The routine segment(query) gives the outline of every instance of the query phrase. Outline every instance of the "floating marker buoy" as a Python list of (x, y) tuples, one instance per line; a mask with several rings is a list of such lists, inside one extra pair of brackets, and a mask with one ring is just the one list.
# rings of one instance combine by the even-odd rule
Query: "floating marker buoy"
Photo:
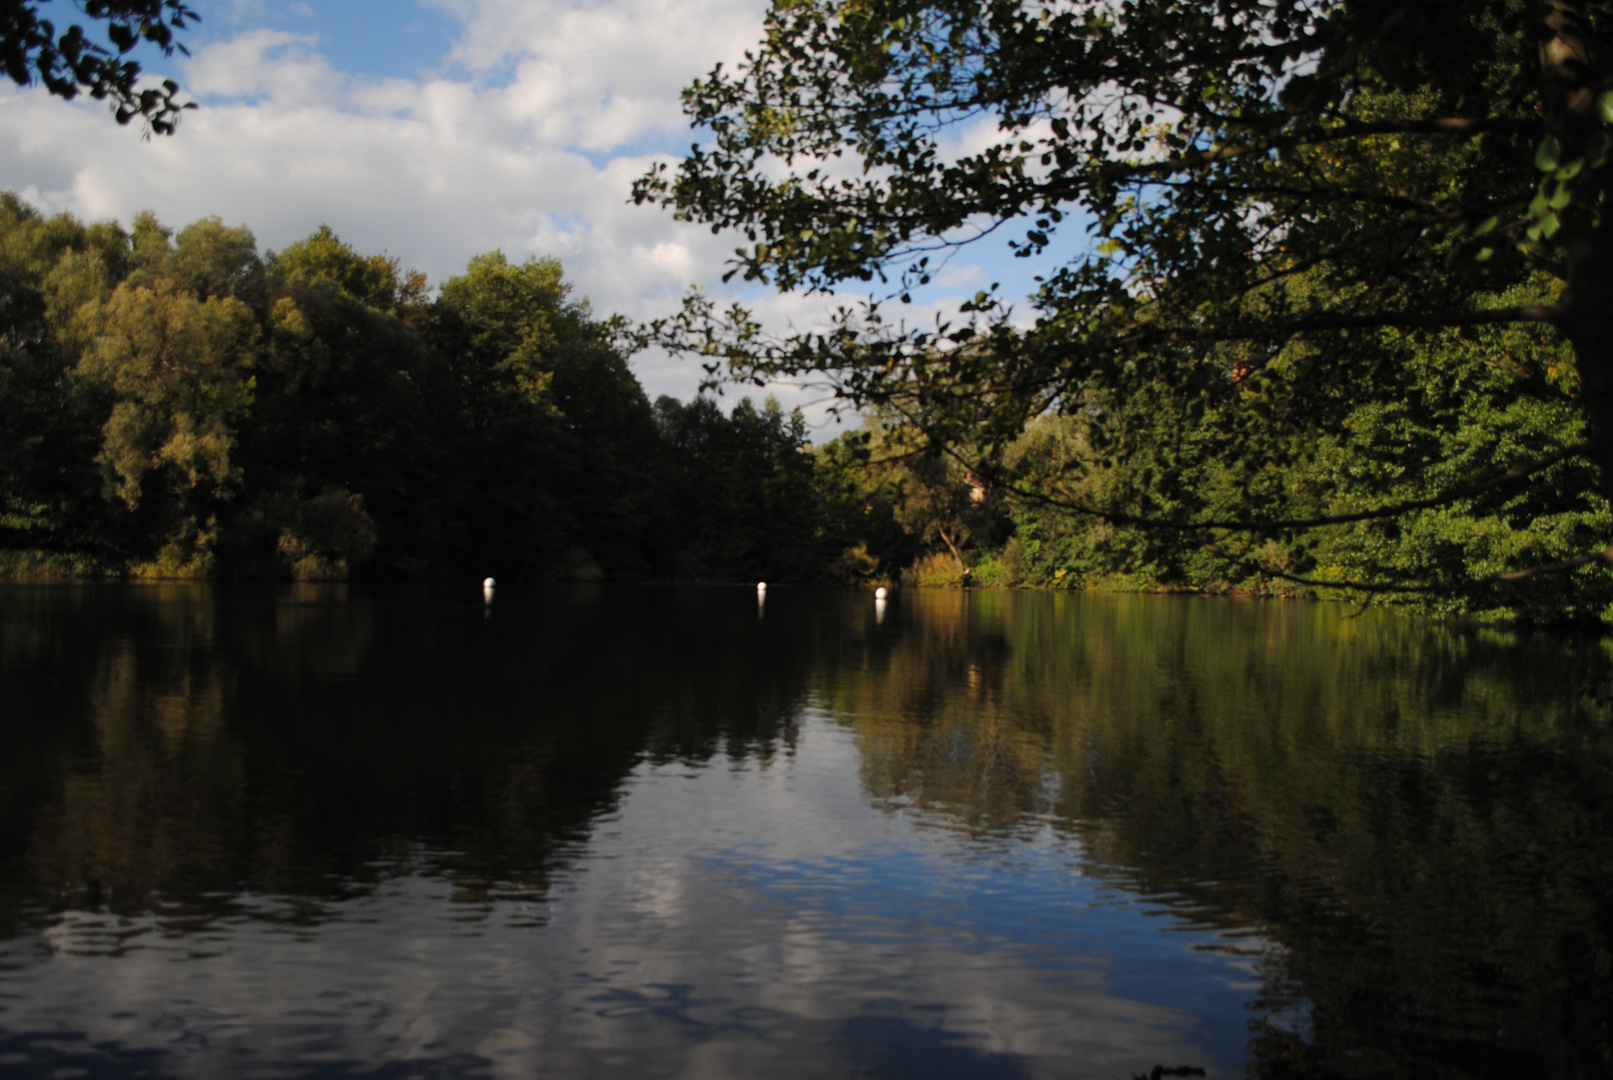
[(888, 593), (886, 587), (878, 587), (874, 593), (876, 600), (883, 600), (887, 598)]
[(491, 577), (486, 577), (482, 584), (484, 589), (492, 589), (495, 584), (495, 579)]

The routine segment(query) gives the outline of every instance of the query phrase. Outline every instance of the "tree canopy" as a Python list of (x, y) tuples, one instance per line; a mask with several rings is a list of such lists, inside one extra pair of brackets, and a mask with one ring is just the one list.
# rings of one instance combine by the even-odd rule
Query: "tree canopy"
[(896, 574), (910, 555), (878, 496), (864, 491), (853, 458), (813, 455), (800, 414), (743, 400), (725, 413), (712, 399), (648, 401), (609, 323), (572, 295), (558, 260), (482, 254), (435, 290), (393, 256), (361, 254), (326, 226), (278, 252), (260, 253), (251, 230), (208, 218), (176, 231), (144, 213), (130, 227), (41, 215), (11, 193), (0, 193), (0, 574), (82, 572), (164, 577), (235, 576), (323, 579), (432, 576), (812, 581), (841, 577), (841, 552), (862, 544), (852, 575)]
[[(1583, 426), (1569, 353), (1533, 326), (1384, 333), (1356, 353), (1371, 394), (1342, 381), (1315, 397), (1327, 424), (1283, 421), (1283, 391), (1253, 382), (1189, 417), (1190, 390), (1156, 377), (1088, 397), (1089, 409), (1041, 414), (999, 451), (995, 476), (936, 452), (933, 439), (898, 408), (868, 411), (864, 426), (812, 447), (804, 418), (773, 401), (646, 400), (616, 327), (574, 296), (557, 260), (485, 253), (435, 289), (394, 256), (361, 253), (325, 226), (277, 252), (260, 252), (251, 230), (208, 218), (174, 231), (146, 212), (126, 227), (40, 214), (11, 193), (0, 193), (0, 574), (290, 577), (298, 579), (437, 576), (863, 583), (1315, 593), (1281, 577), (1475, 579), (1513, 566), (1560, 562), (1613, 527), (1589, 461), (1566, 456), (1523, 487), (1500, 486), (1391, 519), (1369, 512), (1387, 502), (1416, 503), (1429, 483), (1448, 489), (1508, 456), (1575, 442)], [(1190, 544), (1134, 522), (1070, 514), (1073, 503), (1177, 514), (1252, 504), (1350, 519), (1341, 527)], [(1613, 619), (1613, 577), (1536, 577), (1527, 590), (1439, 594), (1436, 608), (1542, 621)], [(1299, 373), (1324, 362), (1294, 347), (1267, 369)]]
[[(846, 399), (905, 417), (1008, 490), (1121, 527), (1162, 529), (1235, 565), (1306, 580), (1323, 567), (1312, 531), (1420, 521), (1451, 506), (1528, 531), (1543, 491), (1596, 530), (1550, 559), (1527, 547), (1486, 563), (1360, 564), (1358, 586), (1394, 590), (1474, 589), (1551, 571), (1605, 574), (1607, 497), (1613, 493), (1613, 229), (1606, 212), (1613, 167), (1613, 6), (1597, 0), (1192, 0), (894, 0), (794, 0), (773, 5), (761, 46), (734, 72), (717, 69), (685, 91), (686, 112), (711, 141), (639, 180), (634, 198), (745, 236), (732, 270), (756, 281), (821, 290), (884, 281), (887, 300), (842, 309), (832, 330), (770, 339), (742, 308), (721, 312), (699, 295), (656, 331), (665, 343), (710, 355), (713, 370), (743, 380), (826, 375)], [(1053, 260), (1024, 318), (991, 289), (973, 298), (957, 322), (913, 331), (887, 315), (952, 252), (989, 234), (1008, 237), (1018, 254)], [(1030, 422), (1056, 415), (1077, 425), (1056, 459), (1009, 453)], [(1378, 476), (1316, 466), (1341, 445), (1372, 443)], [(1482, 367), (1496, 387), (1487, 401), (1534, 403), (1504, 422), (1465, 395)], [(1079, 491), (1093, 475), (1142, 458), (1152, 459), (1125, 483)]]
[[(183, 110), (195, 105), (175, 99), (181, 88), (173, 80), (165, 79), (157, 85), (141, 85), (141, 65), (127, 55), (144, 42), (171, 56), (174, 51), (187, 52), (177, 34), (201, 17), (182, 0), (79, 0), (76, 6), (87, 23), (72, 22), (61, 27), (47, 16), (51, 7), (67, 8), (60, 0), (0, 0), (0, 65), (17, 85), (42, 84), (53, 95), (72, 100), (83, 90), (98, 100), (108, 100), (119, 124), (126, 124), (137, 116), (143, 118), (151, 132), (172, 134)], [(96, 40), (97, 28), (105, 35), (106, 43)]]

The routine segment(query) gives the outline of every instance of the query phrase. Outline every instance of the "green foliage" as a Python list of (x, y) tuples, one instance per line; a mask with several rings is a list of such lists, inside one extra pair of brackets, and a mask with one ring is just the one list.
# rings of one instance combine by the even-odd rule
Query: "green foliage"
[(378, 538), (375, 523), (364, 509), (362, 497), (338, 488), (327, 488), (313, 499), (305, 499), (284, 495), (269, 495), (260, 500), (259, 511), (266, 523), (276, 531), (275, 552), (277, 568), (298, 581), (345, 580), (353, 566), (362, 565), (373, 554)]
[(515, 266), (497, 251), (473, 258), (465, 274), (443, 283), (426, 335), (443, 364), (457, 401), (462, 447), (456, 454), (464, 472), (450, 495), (443, 542), (450, 551), (483, 547), (494, 565), (529, 574), (554, 564), (569, 576), (593, 576), (592, 566), (614, 575), (643, 575), (654, 569), (650, 537), (662, 511), (645, 466), (656, 458), (656, 431), (650, 408), (608, 326), (593, 318), (588, 303), (573, 301), (557, 259), (533, 259)]
[[(1539, 445), (1570, 445), (1584, 438), (1573, 365), (1562, 344), (1539, 332), (1515, 327), (1484, 327), (1465, 331), (1378, 331), (1352, 343), (1349, 359), (1355, 372), (1371, 372), (1386, 392), (1361, 401), (1341, 379), (1332, 402), (1321, 402), (1316, 382), (1300, 387), (1318, 363), (1313, 349), (1296, 342), (1255, 371), (1232, 357), (1225, 362), (1237, 375), (1232, 393), (1212, 401), (1147, 385), (1103, 402), (1102, 416), (1046, 416), (1030, 426), (1009, 455), (1030, 493), (1018, 501), (1015, 561), (1026, 584), (1062, 587), (1116, 584), (1117, 574), (1156, 587), (1342, 595), (1293, 581), (1459, 581), (1485, 578), (1517, 565), (1548, 564), (1573, 557), (1612, 526), (1591, 465), (1572, 457), (1541, 471), (1535, 485), (1505, 487), (1388, 517), (1369, 517), (1323, 528), (1282, 530), (1183, 544), (1178, 534), (1070, 513), (1071, 505), (1107, 507), (1144, 519), (1180, 516), (1189, 511), (1224, 520), (1257, 501), (1281, 519), (1346, 516), (1460, 487), (1466, 478), (1527, 463)], [(1605, 572), (1589, 565), (1566, 574), (1477, 589), (1409, 595), (1429, 610), (1542, 620), (1597, 618), (1613, 598)], [(1290, 421), (1286, 402), (1303, 391), (1330, 416), (1325, 429)]]
[(814, 450), (814, 480), (821, 509), (822, 550), (831, 556), (828, 572), (829, 579), (846, 584), (892, 584), (920, 552), (920, 541), (898, 520), (899, 490), (891, 483), (888, 472), (873, 465), (875, 429), (866, 425), (863, 430), (848, 432)]
[[(1000, 452), (1003, 483), (937, 448), (918, 423), (893, 411), (813, 448), (802, 416), (745, 399), (725, 414), (714, 398), (647, 403), (612, 325), (572, 298), (558, 262), (481, 255), (428, 302), (423, 282), (389, 257), (363, 256), (326, 229), (276, 255), (259, 256), (251, 231), (208, 219), (176, 232), (144, 214), (128, 229), (41, 216), (12, 196), (0, 196), (0, 541), (17, 574), (114, 570), (147, 576), (270, 575), (306, 580), (437, 575), (790, 581), (1226, 591), (1327, 595), (1326, 581), (1474, 578), (1523, 563), (1565, 559), (1612, 527), (1590, 463), (1564, 457), (1526, 484), (1327, 528), (1181, 536), (1115, 517), (1231, 516), (1255, 502), (1288, 517), (1347, 514), (1410, 499), (1584, 438), (1579, 371), (1562, 340), (1533, 327), (1381, 328), (1324, 348), (1301, 336), (1263, 354), (1229, 341), (1183, 364), (1203, 379), (1178, 386), (1141, 364), (1109, 387), (1086, 387), (1081, 407), (1041, 414)], [(1544, 580), (1419, 597), (1427, 609), (1536, 620), (1593, 619), (1613, 609), (1613, 591), (1594, 566)], [(1558, 288), (1543, 277), (1473, 301), (1501, 309)], [(1313, 272), (1275, 286), (1291, 296), (1329, 287)]]
[(87, 555), (35, 550), (0, 550), (0, 578), (19, 580), (45, 580), (63, 578), (109, 578), (117, 576), (117, 569)]
[(233, 297), (260, 308), (264, 302), (264, 262), (258, 255), (255, 237), (246, 227), (227, 227), (216, 217), (197, 222), (180, 231), (176, 238), (172, 252), (161, 260), (167, 277), (183, 290), (205, 301), (217, 297)]
[[(610, 483), (642, 493), (647, 486), (595, 462), (654, 458), (631, 438), (654, 439), (647, 404), (604, 327), (566, 298), (557, 263), (503, 269), (543, 280), (502, 309), (481, 304), (479, 293), (502, 258), (485, 257), (430, 305), (423, 277), (388, 257), (360, 255), (325, 228), (280, 254), (261, 258), (250, 230), (207, 219), (175, 233), (146, 213), (129, 230), (41, 217), (13, 196), (0, 197), (0, 421), (9, 437), (0, 453), (0, 522), (6, 548), (87, 553), (146, 576), (277, 573), (302, 579), (340, 578), (364, 566), (388, 574), (517, 572), (553, 576), (559, 561), (626, 498), (587, 501)], [(604, 540), (631, 551), (639, 543), (636, 518)]]
[(759, 411), (746, 397), (726, 417), (710, 397), (700, 397), (686, 405), (664, 395), (655, 402), (655, 420), (669, 454), (666, 465), (674, 513), (666, 550), (674, 576), (692, 579), (798, 581), (819, 578), (824, 561), (840, 553), (823, 550), (817, 519), (812, 456), (806, 449), (805, 423), (799, 411), (786, 416), (776, 399), (770, 396)]
[[(367, 306), (417, 322), (407, 317), (424, 307), (425, 275), (413, 270), (404, 272), (398, 259), (382, 255), (363, 256), (346, 244), (325, 224), (311, 236), (290, 246), (271, 258), (277, 268), (288, 276), (332, 281), (349, 296)], [(199, 229), (209, 224), (204, 222), (190, 228)]]
[(803, 418), (745, 401), (726, 415), (712, 401), (647, 403), (613, 328), (572, 297), (557, 260), (511, 263), (498, 251), (478, 257), (429, 300), (424, 279), (390, 257), (362, 255), (325, 227), (279, 253), (260, 257), (251, 231), (209, 218), (177, 232), (145, 213), (128, 229), (41, 216), (8, 194), (0, 197), (0, 482), (0, 546), (24, 573), (108, 567), (143, 576), (273, 575), (301, 580), (338, 580), (354, 574), (501, 576), (598, 580), (604, 577), (808, 580), (892, 579), (909, 556), (888, 498), (865, 483), (858, 455), (808, 451)]
[(158, 487), (177, 494), (201, 492), (221, 500), (238, 475), (231, 462), (232, 426), (251, 408), (251, 371), (258, 329), (246, 305), (229, 298), (200, 301), (163, 282), (155, 289), (120, 285), (103, 308), (95, 344), (81, 359), (75, 373), (92, 392), (101, 391), (112, 403), (99, 460), (108, 467), (119, 497), (131, 510), (139, 507), (146, 489)]
[[(826, 448), (825, 466), (854, 470), (854, 480), (842, 488), (840, 513), (846, 530), (862, 538), (862, 548), (878, 567), (859, 579), (891, 580), (899, 575), (910, 584), (942, 586), (967, 585), (975, 576), (971, 563), (982, 547), (999, 543), (1008, 526), (999, 505), (988, 503), (986, 486), (950, 457), (937, 454), (911, 425), (878, 418), (868, 420), (860, 431), (848, 433)], [(1009, 584), (997, 574), (989, 584)], [(871, 541), (879, 553), (876, 558), (866, 547)]]
[(933, 552), (920, 558), (904, 570), (901, 580), (904, 585), (922, 588), (936, 588), (957, 587), (968, 583), (966, 569), (960, 569), (958, 559), (950, 552)]
[[(1080, 428), (1057, 471), (1063, 509), (1101, 520), (1080, 543), (1027, 534), (1019, 551), (1064, 546), (1047, 565), (1064, 580), (1114, 572), (1159, 581), (1262, 578), (1264, 589), (1309, 571), (1383, 590), (1416, 589), (1438, 607), (1461, 589), (1480, 607), (1584, 613), (1576, 595), (1613, 560), (1605, 509), (1613, 487), (1613, 224), (1603, 220), (1613, 182), (1612, 97), (1613, 11), (1604, 0), (1389, 3), (1135, 0), (1120, 13), (1103, 5), (985, 0), (811, 0), (772, 5), (762, 45), (735, 71), (716, 70), (686, 91), (686, 111), (712, 138), (675, 167), (658, 166), (635, 186), (635, 198), (744, 237), (731, 269), (747, 279), (820, 289), (878, 281), (903, 303), (944, 253), (985, 234), (1010, 236), (1019, 254), (1065, 258), (1041, 279), (1029, 320), (988, 290), (964, 306), (963, 321), (908, 331), (876, 302), (842, 310), (831, 330), (770, 339), (742, 307), (722, 312), (699, 294), (643, 336), (705, 357), (715, 379), (826, 378), (853, 403), (898, 416), (1002, 490), (1046, 500), (1048, 476), (1020, 470), (1026, 426), (1062, 416)], [(1524, 339), (1568, 382), (1552, 391), (1537, 372), (1499, 381), (1476, 372)], [(1514, 603), (1497, 577), (1560, 563), (1588, 568)], [(1371, 515), (1380, 525), (1315, 533), (1305, 522), (1342, 515)], [(1516, 470), (1519, 475), (1477, 499), (1452, 494)], [(1447, 510), (1410, 519), (1399, 503), (1432, 499)]]
[(96, 557), (109, 555), (110, 534), (102, 494), (102, 472), (96, 461), (106, 416), (80, 392), (71, 374), (81, 354), (94, 340), (95, 316), (122, 271), (121, 254), (128, 237), (115, 227), (86, 227), (64, 215), (47, 220), (9, 193), (0, 194), (0, 535), (6, 548), (80, 552)]
[[(153, 45), (169, 57), (176, 51), (189, 54), (175, 34), (201, 17), (181, 0), (85, 0), (76, 6), (86, 19), (102, 21), (107, 43), (96, 42), (78, 22), (59, 30), (51, 20), (39, 16), (43, 0), (8, 0), (0, 6), (0, 64), (12, 81), (22, 86), (38, 81), (53, 95), (72, 100), (84, 89), (96, 100), (110, 100), (117, 123), (124, 124), (138, 115), (152, 132), (172, 134), (183, 110), (195, 104), (177, 102), (178, 84), (164, 79), (160, 87), (139, 87), (140, 63), (122, 58), (139, 44)], [(90, 22), (92, 34), (98, 24)]]

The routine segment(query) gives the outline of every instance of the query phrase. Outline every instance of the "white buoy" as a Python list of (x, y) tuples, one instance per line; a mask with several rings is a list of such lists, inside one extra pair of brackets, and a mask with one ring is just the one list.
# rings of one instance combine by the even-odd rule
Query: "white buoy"
[(874, 593), (876, 600), (883, 600), (887, 598), (888, 594), (886, 587), (878, 587)]
[(758, 593), (764, 593), (767, 589), (767, 583), (763, 580), (762, 582), (758, 582), (756, 588)]
[(482, 583), (484, 590), (489, 590), (495, 587), (495, 579), (492, 577), (486, 577)]

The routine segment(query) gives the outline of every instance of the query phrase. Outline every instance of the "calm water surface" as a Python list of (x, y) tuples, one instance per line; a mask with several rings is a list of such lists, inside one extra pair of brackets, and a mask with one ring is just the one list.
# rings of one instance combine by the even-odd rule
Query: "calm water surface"
[(1438, 626), (1325, 606), (1045, 594), (900, 593), (882, 611), (863, 593), (709, 588), (501, 588), (489, 605), (473, 587), (8, 585), (0, 596), (0, 1075), (22, 1077), (404, 1076), (1114, 1078), (1185, 1064), (1214, 1076), (1601, 1077), (1613, 1074), (1613, 749), (1607, 708), (1587, 693), (1610, 667), (1602, 641)]

